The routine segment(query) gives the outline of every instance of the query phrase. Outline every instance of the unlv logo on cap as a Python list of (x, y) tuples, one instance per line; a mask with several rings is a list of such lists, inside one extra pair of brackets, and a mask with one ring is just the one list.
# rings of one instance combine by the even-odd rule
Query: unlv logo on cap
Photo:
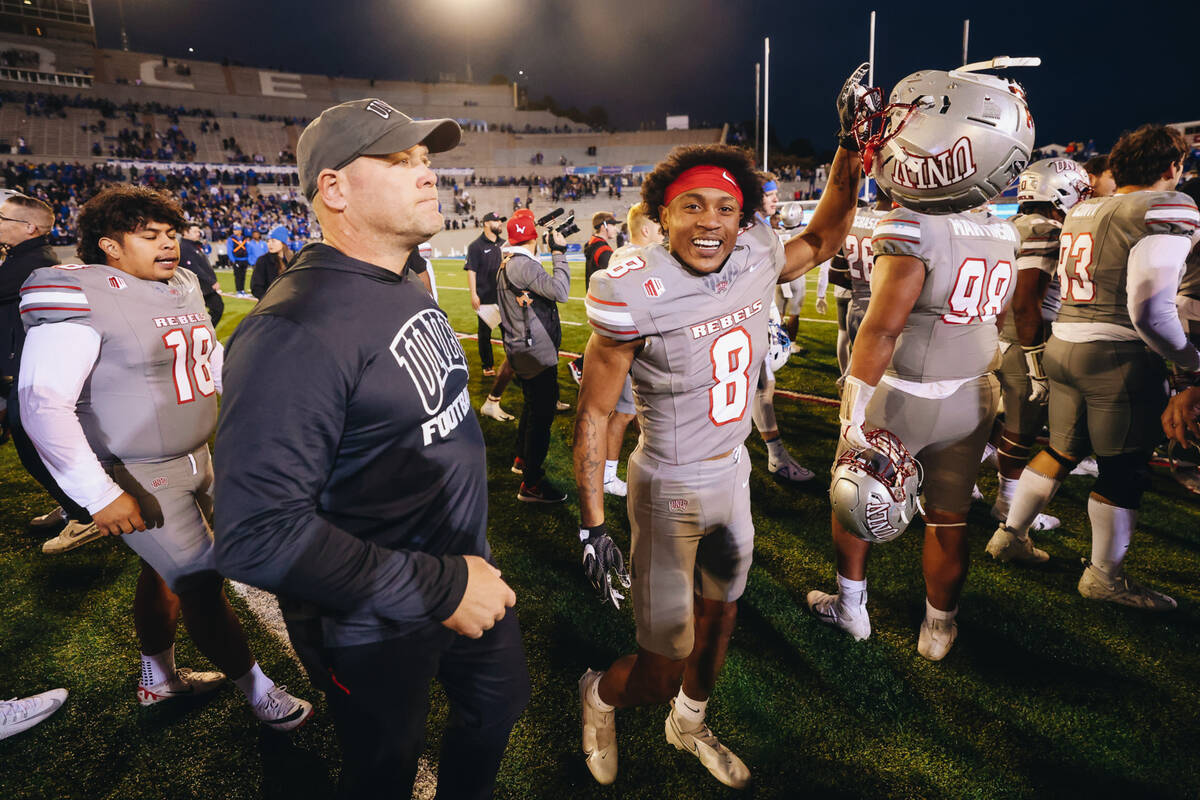
[(913, 189), (927, 189), (947, 187), (957, 183), (974, 174), (977, 170), (970, 139), (964, 135), (943, 152), (927, 156), (914, 156), (898, 146), (896, 156), (893, 162), (893, 181), (898, 185)]
[(386, 103), (380, 100), (372, 100), (365, 108), (365, 110), (372, 112), (384, 119), (389, 119), (393, 113), (397, 113), (396, 110)]

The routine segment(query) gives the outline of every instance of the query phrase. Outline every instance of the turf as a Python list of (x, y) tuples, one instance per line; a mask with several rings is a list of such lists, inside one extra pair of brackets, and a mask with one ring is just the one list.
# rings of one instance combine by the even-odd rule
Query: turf
[[(1199, 518), (1195, 501), (1159, 470), (1146, 500), (1129, 563), (1132, 574), (1177, 598), (1180, 609), (1159, 617), (1083, 600), (1074, 589), (1088, 541), (1084, 504), (1090, 479), (1070, 477), (1050, 510), (1064, 519), (1062, 531), (1037, 537), (1053, 559), (1038, 570), (994, 564), (982, 549), (994, 525), (979, 503), (971, 516), (973, 568), (961, 606), (959, 640), (944, 663), (928, 664), (915, 653), (916, 636), (923, 609), (919, 526), (873, 552), (870, 570), (872, 637), (860, 644), (810, 618), (802, 603), (808, 589), (832, 589), (833, 573), (824, 472), (835, 446), (835, 410), (780, 397), (777, 409), (784, 437), (797, 459), (819, 472), (809, 486), (782, 487), (767, 474), (762, 441), (750, 434), (757, 550), (727, 664), (709, 710), (710, 724), (755, 773), (754, 796), (990, 798), (1067, 796), (1197, 797), (1200, 734)], [(0, 686), (12, 696), (64, 685), (73, 693), (60, 714), (30, 732), (0, 742), (0, 797), (179, 798), (328, 797), (337, 781), (338, 748), (322, 701), (316, 719), (290, 740), (259, 733), (239, 695), (232, 687), (199, 704), (141, 710), (134, 701), (136, 645), (129, 616), (136, 560), (116, 542), (104, 541), (54, 559), (42, 556), (24, 521), (47, 508), (47, 497), (24, 475), (10, 447), (0, 448), (0, 531), (0, 601)], [(515, 500), (518, 478), (509, 472), (516, 425), (483, 418), (491, 486), (490, 538), (498, 563), (516, 592), (533, 685), (532, 704), (515, 728), (499, 777), (497, 797), (583, 797), (696, 798), (733, 796), (692, 759), (665, 744), (662, 706), (618, 714), (621, 771), (613, 788), (595, 786), (579, 755), (576, 678), (587, 667), (600, 668), (634, 647), (632, 613), (598, 605), (580, 574), (574, 501), (558, 508), (531, 508)], [(833, 310), (822, 322), (806, 322), (799, 338), (809, 351), (778, 374), (780, 388), (831, 397), (835, 375)], [(315, 697), (308, 680), (252, 617), (242, 615), (265, 670), (304, 696)], [(458, 331), (475, 332), (460, 261), (436, 263), (442, 303)], [(548, 465), (549, 475), (570, 488), (571, 412), (557, 417)], [(229, 298), (218, 333), (225, 339), (253, 303)], [(475, 342), (464, 341), (477, 405), (491, 384), (479, 375)], [(446, 708), (436, 688), (428, 749), (434, 761)], [(610, 497), (606, 513), (623, 546), (628, 540), (623, 505)], [(563, 349), (579, 353), (587, 337), (585, 325), (565, 325)], [(185, 636), (180, 637), (180, 663), (205, 666)], [(559, 371), (563, 398), (574, 405), (576, 390), (565, 368)], [(565, 305), (563, 320), (584, 323), (582, 301)], [(502, 403), (518, 414), (521, 393), (513, 386)], [(985, 468), (980, 484), (990, 497), (995, 481)], [(574, 296), (582, 294), (581, 265), (575, 265)], [(816, 320), (811, 292), (803, 316)]]

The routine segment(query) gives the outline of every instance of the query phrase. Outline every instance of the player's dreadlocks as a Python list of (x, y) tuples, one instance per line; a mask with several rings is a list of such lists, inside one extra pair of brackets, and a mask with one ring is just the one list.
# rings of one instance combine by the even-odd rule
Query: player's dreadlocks
[(103, 190), (82, 206), (77, 220), (78, 236), (77, 254), (85, 264), (106, 264), (106, 256), (99, 246), (100, 238), (117, 238), (124, 234), (134, 232), (148, 223), (154, 222), (171, 225), (178, 231), (183, 231), (187, 224), (182, 211), (176, 200), (168, 194), (142, 186), (118, 185)]
[(642, 187), (642, 198), (647, 207), (647, 213), (652, 220), (661, 223), (659, 208), (663, 206), (667, 187), (686, 170), (696, 166), (707, 165), (725, 169), (732, 175), (743, 195), (740, 224), (745, 225), (751, 221), (756, 210), (761, 206), (763, 198), (762, 186), (757, 172), (747, 151), (730, 145), (694, 145), (676, 147), (655, 168), (646, 178)]

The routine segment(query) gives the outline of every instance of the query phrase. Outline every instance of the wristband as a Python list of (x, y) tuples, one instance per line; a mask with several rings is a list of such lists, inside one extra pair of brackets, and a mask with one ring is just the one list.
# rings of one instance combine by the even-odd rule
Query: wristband
[(580, 541), (585, 543), (592, 539), (599, 538), (607, 535), (606, 524), (602, 522), (594, 526), (587, 527), (581, 525), (579, 529), (579, 537)]

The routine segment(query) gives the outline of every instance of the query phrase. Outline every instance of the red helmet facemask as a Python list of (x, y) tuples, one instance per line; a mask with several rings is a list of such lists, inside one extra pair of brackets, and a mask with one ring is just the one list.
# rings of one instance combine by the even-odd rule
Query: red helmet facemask
[[(855, 121), (852, 131), (862, 157), (864, 174), (870, 176), (875, 156), (883, 146), (900, 132), (920, 105), (916, 103), (892, 103), (885, 106), (881, 87), (869, 88), (858, 100)], [(899, 122), (892, 127), (890, 115), (895, 110), (904, 110), (905, 114)]]

